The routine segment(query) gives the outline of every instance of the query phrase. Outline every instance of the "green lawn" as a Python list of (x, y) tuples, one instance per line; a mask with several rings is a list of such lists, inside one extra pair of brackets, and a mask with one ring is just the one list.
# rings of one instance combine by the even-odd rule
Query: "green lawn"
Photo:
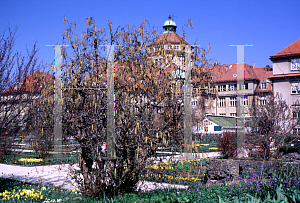
[(37, 153), (33, 152), (22, 152), (24, 153), (8, 155), (3, 155), (1, 158), (0, 163), (10, 164), (25, 165), (49, 165), (53, 164), (70, 163), (76, 163), (78, 160), (78, 153), (75, 153), (71, 155), (70, 153), (63, 154), (62, 153), (60, 157), (55, 157), (54, 154), (50, 154), (50, 156), (44, 159), (40, 159)]
[(199, 183), (186, 189), (175, 189), (153, 190), (145, 192), (128, 193), (117, 196), (113, 198), (100, 199), (100, 200), (85, 198), (80, 194), (73, 191), (59, 189), (50, 187), (24, 183), (0, 178), (0, 199), (4, 202), (50, 202), (50, 200), (62, 200), (61, 202), (68, 202), (105, 203), (121, 203), (125, 202), (132, 203), (136, 202), (153, 203), (172, 203), (181, 202), (185, 203), (192, 202), (205, 202), (209, 203), (218, 202), (288, 202), (300, 202), (300, 178), (298, 173), (290, 171), (277, 170), (263, 175), (262, 179), (257, 174), (233, 180), (226, 179), (209, 184), (205, 184)]

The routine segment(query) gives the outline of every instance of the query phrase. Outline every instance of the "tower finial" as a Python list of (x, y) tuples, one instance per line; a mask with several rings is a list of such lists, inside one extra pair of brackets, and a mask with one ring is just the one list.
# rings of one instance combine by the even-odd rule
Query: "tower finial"
[(164, 32), (164, 33), (168, 33), (169, 31), (169, 33), (173, 32), (176, 33), (176, 28), (177, 28), (176, 24), (172, 19), (171, 15), (169, 15), (169, 19), (166, 21), (165, 22), (163, 26)]

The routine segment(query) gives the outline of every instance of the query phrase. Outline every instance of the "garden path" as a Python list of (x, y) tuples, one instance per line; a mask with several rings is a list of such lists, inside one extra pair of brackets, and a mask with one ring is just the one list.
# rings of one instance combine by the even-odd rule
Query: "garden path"
[[(77, 190), (75, 182), (70, 178), (69, 173), (69, 169), (70, 165), (68, 164), (55, 165), (39, 166), (22, 166), (6, 164), (0, 164), (0, 173), (1, 177), (11, 179), (22, 181), (30, 183), (41, 184), (53, 186), (60, 187), (64, 189)], [(183, 154), (165, 157), (161, 158), (158, 162), (163, 161), (161, 162), (166, 162), (184, 159), (193, 159), (220, 156), (219, 152), (211, 152), (207, 153), (199, 153), (198, 156), (192, 156), (192, 154)], [(170, 184), (164, 183), (157, 183), (146, 181), (140, 181), (138, 184), (138, 189), (142, 190), (147, 191), (155, 189), (160, 189), (170, 187), (182, 188), (186, 188), (188, 186)]]

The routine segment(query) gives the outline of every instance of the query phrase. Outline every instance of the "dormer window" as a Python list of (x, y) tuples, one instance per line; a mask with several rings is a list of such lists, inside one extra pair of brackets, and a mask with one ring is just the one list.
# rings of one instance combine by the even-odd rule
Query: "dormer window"
[(261, 83), (261, 89), (267, 89), (267, 83), (263, 82), (265, 83)]
[(21, 87), (23, 83), (19, 82), (17, 82), (14, 87), (14, 90), (18, 90), (20, 87), (21, 89)]

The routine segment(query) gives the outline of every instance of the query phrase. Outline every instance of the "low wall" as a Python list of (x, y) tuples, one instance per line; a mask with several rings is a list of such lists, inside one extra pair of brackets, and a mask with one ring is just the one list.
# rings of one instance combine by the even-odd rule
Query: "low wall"
[[(208, 181), (213, 180), (221, 180), (227, 177), (237, 177), (240, 175), (244, 175), (256, 173), (260, 173), (262, 165), (262, 161), (249, 160), (227, 159), (207, 159), (206, 161), (207, 177), (206, 177)], [(300, 162), (292, 162), (264, 161), (263, 172), (266, 172), (271, 169), (277, 169), (282, 168), (285, 170), (289, 169), (290, 170), (293, 168), (298, 168), (300, 172)]]

